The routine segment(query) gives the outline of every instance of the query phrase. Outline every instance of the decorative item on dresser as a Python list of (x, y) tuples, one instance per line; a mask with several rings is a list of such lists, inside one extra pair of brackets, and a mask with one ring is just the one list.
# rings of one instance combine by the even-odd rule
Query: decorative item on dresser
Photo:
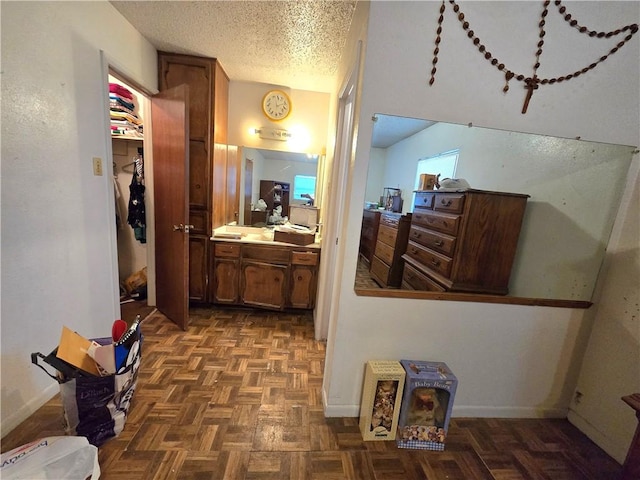
[(528, 195), (468, 189), (463, 191), (417, 191), (406, 253), (402, 256), (405, 261), (402, 283), (403, 289), (483, 293), (506, 295)]
[(376, 245), (381, 212), (376, 209), (364, 209), (363, 218), (360, 241), (359, 253), (366, 261), (370, 267)]
[[(264, 200), (267, 206), (267, 210), (271, 216), (276, 215), (276, 211), (281, 217), (287, 216), (289, 211), (290, 191), (290, 183), (270, 180), (260, 180), (260, 198)], [(267, 215), (267, 223), (282, 223), (282, 221), (272, 222)]]
[(406, 250), (411, 222), (411, 213), (405, 215), (385, 211), (381, 213), (375, 249), (371, 264), (370, 273), (372, 278), (382, 287), (400, 287), (402, 281), (402, 277), (404, 261), (402, 257)]

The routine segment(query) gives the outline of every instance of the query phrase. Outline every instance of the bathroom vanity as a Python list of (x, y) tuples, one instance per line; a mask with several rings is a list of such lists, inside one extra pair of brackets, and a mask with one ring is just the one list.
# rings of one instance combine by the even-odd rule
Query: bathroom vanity
[(211, 273), (210, 298), (214, 304), (222, 304), (281, 310), (289, 308), (298, 309), (313, 309), (315, 305), (320, 255), (320, 244), (297, 245), (293, 243), (274, 241), (274, 230), (266, 228), (225, 226), (214, 230), (212, 238), (213, 250)]

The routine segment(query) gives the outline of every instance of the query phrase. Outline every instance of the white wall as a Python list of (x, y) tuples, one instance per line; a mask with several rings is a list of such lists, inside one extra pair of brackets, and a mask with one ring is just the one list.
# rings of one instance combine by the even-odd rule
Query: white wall
[[(367, 360), (409, 358), (445, 361), (461, 381), (454, 406), (455, 416), (565, 416), (569, 405), (592, 324), (588, 311), (557, 308), (362, 297), (356, 296), (353, 290), (357, 258), (362, 207), (365, 196), (365, 181), (353, 181), (346, 193), (344, 260), (341, 274), (338, 313), (330, 330), (327, 361), (331, 368), (324, 381), (325, 412), (329, 415), (358, 415), (364, 365)], [(597, 69), (566, 83), (542, 87), (534, 93), (527, 115), (520, 114), (525, 90), (514, 81), (508, 94), (501, 93), (505, 77), (492, 67), (474, 49), (450, 10), (445, 19), (436, 83), (430, 88), (427, 81), (440, 2), (371, 2), (356, 152), (350, 173), (353, 179), (366, 178), (374, 112), (505, 129), (626, 145), (639, 145), (639, 53), (637, 37)], [(530, 72), (532, 61), (532, 48), (537, 42), (540, 2), (466, 2), (463, 11), (480, 38), (513, 70)], [(601, 55), (592, 46), (595, 41), (549, 17), (540, 75), (561, 75), (588, 64)], [(606, 12), (601, 2), (571, 2), (571, 8), (584, 24), (603, 30), (618, 28), (639, 15), (639, 2), (607, 2)], [(632, 415), (622, 405), (612, 405), (609, 416), (624, 414), (632, 424)], [(624, 285), (629, 279), (628, 273), (607, 276), (612, 285)], [(625, 432), (615, 431), (622, 444), (629, 440)], [(629, 366), (622, 361), (611, 368), (628, 371)], [(623, 306), (612, 306), (615, 315), (623, 315)], [(629, 355), (639, 346), (631, 342)]]
[[(329, 104), (330, 94), (291, 89), (285, 86), (280, 86), (250, 82), (235, 81), (231, 80), (229, 92), (229, 127), (228, 138), (229, 144), (250, 147), (291, 152), (313, 153), (318, 154), (323, 152), (327, 144), (328, 133), (326, 120), (329, 113)], [(283, 90), (290, 96), (292, 104), (291, 113), (286, 119), (278, 122), (272, 122), (263, 114), (261, 106), (264, 95), (270, 90), (275, 88)], [(262, 139), (257, 134), (251, 133), (256, 128), (261, 127), (284, 129), (289, 131), (295, 136), (286, 142), (274, 140)]]
[(63, 324), (88, 337), (108, 336), (119, 307), (112, 179), (110, 175), (93, 176), (92, 157), (102, 157), (105, 173), (110, 171), (110, 146), (106, 76), (100, 54), (101, 49), (118, 69), (152, 92), (157, 88), (157, 63), (155, 50), (108, 2), (2, 2), (2, 241), (1, 409), (2, 435), (7, 433), (58, 391), (58, 385), (30, 362), (30, 352), (50, 353), (58, 343)]

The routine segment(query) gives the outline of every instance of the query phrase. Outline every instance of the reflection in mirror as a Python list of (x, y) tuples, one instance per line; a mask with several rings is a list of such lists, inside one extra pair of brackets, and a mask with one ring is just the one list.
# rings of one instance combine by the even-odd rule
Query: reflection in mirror
[[(364, 228), (371, 228), (367, 220), (377, 208), (385, 187), (399, 188), (403, 199), (403, 214), (414, 212), (414, 192), (420, 185), (420, 173), (443, 174), (440, 179), (449, 176), (466, 181), (473, 190), (522, 194), (529, 196), (522, 223), (509, 282), (509, 297), (587, 301), (591, 298), (622, 195), (627, 174), (635, 147), (599, 143), (413, 119), (378, 114), (374, 124), (364, 211)], [(361, 250), (356, 283), (357, 288), (379, 287), (370, 278), (369, 267)], [(424, 161), (437, 159), (455, 153), (453, 164), (441, 165)], [(370, 232), (363, 230), (362, 243)], [(494, 249), (501, 249), (502, 245), (497, 241)]]
[(319, 155), (260, 149), (249, 147), (243, 147), (242, 152), (240, 201), (240, 216), (239, 224), (259, 226), (282, 223), (288, 214), (288, 207), (292, 205), (314, 205), (318, 164)]

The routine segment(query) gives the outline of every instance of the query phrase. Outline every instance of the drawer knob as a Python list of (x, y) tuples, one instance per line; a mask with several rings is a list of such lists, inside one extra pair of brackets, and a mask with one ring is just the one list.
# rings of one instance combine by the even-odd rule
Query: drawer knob
[(449, 200), (445, 200), (443, 197), (441, 200), (441, 204), (444, 206), (451, 206), (452, 202), (449, 198)]
[(432, 259), (431, 264), (436, 267), (438, 267), (439, 266), (441, 262), (438, 260)]
[(444, 242), (441, 240), (439, 240), (434, 242), (434, 246), (436, 246), (440, 247), (444, 245)]

